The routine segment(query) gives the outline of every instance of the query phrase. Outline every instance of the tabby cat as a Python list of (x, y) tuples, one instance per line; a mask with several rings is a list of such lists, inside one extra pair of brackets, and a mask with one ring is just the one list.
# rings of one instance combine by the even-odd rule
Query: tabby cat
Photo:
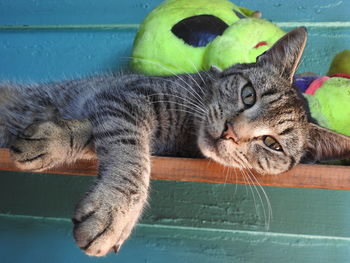
[(130, 234), (146, 203), (150, 179), (150, 154), (168, 156), (208, 157), (224, 165), (238, 167), (248, 167), (262, 173), (276, 174), (289, 170), (303, 159), (315, 161), (350, 156), (350, 138), (335, 133), (311, 123), (304, 100), (291, 83), (305, 45), (307, 34), (305, 28), (298, 28), (285, 35), (269, 50), (257, 58), (256, 63), (235, 65), (222, 71), (215, 67), (208, 72), (167, 77), (150, 77), (138, 75), (109, 75), (97, 76), (71, 81), (27, 86), (8, 83), (0, 84), (0, 146), (10, 148), (11, 155), (18, 167), (38, 171), (84, 158), (93, 158), (96, 152), (99, 162), (97, 181), (78, 204), (73, 218), (75, 239), (79, 247), (89, 255), (102, 256), (112, 250), (117, 251)]

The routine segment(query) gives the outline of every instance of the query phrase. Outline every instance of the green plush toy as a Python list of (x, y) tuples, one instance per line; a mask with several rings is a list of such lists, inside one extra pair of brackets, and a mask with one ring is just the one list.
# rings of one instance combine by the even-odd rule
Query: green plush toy
[(140, 27), (134, 42), (131, 67), (136, 72), (151, 75), (169, 75), (207, 70), (213, 65), (223, 68), (239, 63), (255, 62), (256, 58), (272, 46), (284, 33), (280, 28), (265, 20), (258, 18), (260, 13), (239, 7), (228, 0), (169, 0), (164, 2), (148, 14)]
[(321, 86), (312, 94), (306, 94), (305, 97), (307, 98), (310, 110), (312, 117), (316, 119), (321, 126), (325, 127), (348, 136), (350, 136), (350, 79), (342, 77), (332, 77), (323, 82)]
[(308, 103), (312, 117), (317, 120), (320, 125), (345, 135), (350, 136), (350, 57), (350, 50), (346, 50), (339, 53), (334, 57), (329, 70), (329, 76), (302, 76), (304, 77), (297, 76), (294, 82), (296, 86), (300, 88), (308, 102)]
[(336, 55), (332, 61), (328, 74), (329, 75), (340, 73), (343, 73), (350, 74), (350, 50), (344, 50)]

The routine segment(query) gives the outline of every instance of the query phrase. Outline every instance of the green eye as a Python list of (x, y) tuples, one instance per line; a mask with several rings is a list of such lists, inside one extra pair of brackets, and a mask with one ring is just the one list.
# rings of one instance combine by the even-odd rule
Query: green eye
[(241, 93), (241, 97), (244, 104), (246, 106), (250, 107), (254, 105), (256, 101), (256, 94), (254, 88), (250, 86), (247, 85), (242, 89)]
[(277, 151), (282, 151), (282, 147), (281, 146), (277, 141), (277, 140), (270, 136), (264, 136), (263, 139), (264, 144), (271, 149)]

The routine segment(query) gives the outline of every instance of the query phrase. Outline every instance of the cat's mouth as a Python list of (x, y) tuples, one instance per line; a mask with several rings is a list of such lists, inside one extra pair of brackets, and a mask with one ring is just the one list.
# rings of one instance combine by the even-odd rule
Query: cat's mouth
[(232, 158), (233, 154), (236, 150), (237, 144), (231, 141), (223, 138), (221, 136), (217, 138), (210, 134), (207, 130), (203, 130), (202, 134), (199, 138), (198, 144), (201, 151), (203, 155), (216, 161), (224, 165), (233, 166), (239, 167), (239, 164)]

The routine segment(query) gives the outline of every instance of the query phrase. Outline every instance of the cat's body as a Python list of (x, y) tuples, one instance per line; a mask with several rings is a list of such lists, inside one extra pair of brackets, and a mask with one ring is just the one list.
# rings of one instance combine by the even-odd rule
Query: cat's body
[[(72, 81), (43, 84), (24, 87), (13, 84), (3, 85), (0, 91), (2, 99), (7, 100), (6, 104), (0, 105), (7, 131), (1, 136), (2, 142), (0, 147), (8, 147), (12, 136), (16, 136), (33, 123), (58, 119), (73, 120), (89, 120), (96, 128), (98, 122), (107, 118), (110, 114), (123, 120), (115, 127), (107, 128), (108, 122), (104, 123), (103, 132), (107, 133), (109, 139), (114, 139), (114, 135), (127, 135), (122, 132), (117, 133), (116, 128), (134, 133), (140, 132), (140, 135), (144, 135), (137, 126), (134, 131), (131, 127), (137, 123), (146, 128), (152, 141), (151, 153), (155, 155), (182, 156), (197, 157), (201, 155), (197, 146), (195, 130), (199, 120), (199, 114), (205, 114), (192, 105), (201, 103), (212, 79), (211, 72), (192, 75), (185, 75), (173, 77), (149, 77), (138, 75), (105, 74)], [(103, 135), (93, 134), (97, 138), (105, 136)]]
[(213, 68), (210, 72), (170, 77), (148, 77), (137, 75), (107, 75), (72, 81), (27, 87), (8, 84), (0, 84), (0, 143), (10, 148), (12, 156), (19, 167), (35, 170), (45, 169), (81, 158), (91, 158), (95, 150), (99, 161), (98, 178), (95, 184), (78, 205), (74, 217), (74, 236), (79, 246), (89, 255), (102, 256), (112, 249), (116, 251), (129, 235), (138, 218), (147, 199), (150, 173), (150, 154), (193, 157), (206, 156), (225, 165), (254, 169), (263, 173), (279, 173), (290, 169), (306, 157), (318, 160), (350, 156), (350, 139), (327, 130), (310, 123), (304, 103), (297, 90), (292, 87), (292, 78), (306, 42), (306, 33), (304, 29), (297, 29), (286, 35), (267, 52), (258, 58), (257, 63), (237, 65), (223, 71)]

